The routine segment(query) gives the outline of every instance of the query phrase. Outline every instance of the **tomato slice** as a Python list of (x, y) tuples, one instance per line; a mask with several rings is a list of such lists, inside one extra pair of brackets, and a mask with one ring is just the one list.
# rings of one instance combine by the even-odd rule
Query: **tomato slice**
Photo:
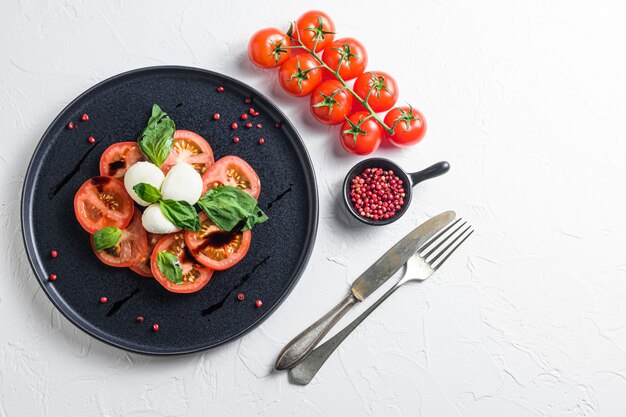
[(102, 154), (100, 160), (100, 175), (113, 177), (121, 180), (129, 167), (139, 161), (143, 161), (147, 160), (141, 151), (137, 143), (138, 142), (120, 142), (110, 145)]
[(261, 184), (258, 176), (252, 167), (244, 160), (236, 156), (226, 156), (218, 160), (203, 176), (203, 194), (210, 189), (223, 185), (227, 185), (239, 188), (246, 192), (257, 199), (261, 190)]
[(135, 211), (132, 220), (126, 229), (122, 229), (122, 234), (116, 246), (111, 248), (95, 251), (93, 236), (90, 237), (92, 249), (98, 258), (104, 263), (110, 266), (117, 267), (128, 267), (136, 264), (144, 255), (148, 247), (146, 232), (142, 224), (140, 211)]
[(251, 231), (239, 232), (227, 232), (222, 230), (212, 222), (204, 212), (200, 213), (201, 227), (200, 231), (184, 231), (184, 237), (185, 243), (196, 260), (201, 264), (215, 270), (225, 270), (235, 265), (244, 258), (249, 248), (251, 239)]
[(203, 137), (191, 131), (183, 130), (176, 130), (174, 136), (174, 141), (170, 150), (170, 154), (161, 167), (164, 173), (167, 173), (172, 166), (179, 162), (186, 162), (192, 165), (201, 176), (214, 164), (214, 155), (211, 147)]
[(143, 256), (139, 261), (139, 262), (129, 268), (138, 274), (143, 276), (153, 278), (154, 276), (151, 270), (151, 255), (156, 244), (164, 235), (147, 232), (147, 243), (146, 250)]
[[(156, 279), (163, 287), (169, 291), (177, 293), (190, 293), (198, 291), (204, 287), (209, 281), (214, 271), (196, 262), (186, 246), (184, 240), (182, 231), (166, 235), (156, 244), (151, 257), (151, 269), (153, 274)], [(176, 284), (168, 279), (159, 269), (157, 261), (159, 251), (166, 251), (176, 255), (182, 268), (183, 280), (182, 284)]]
[(74, 201), (74, 209), (77, 220), (86, 231), (92, 234), (104, 227), (113, 226), (123, 229), (127, 227), (133, 217), (134, 207), (133, 201), (126, 191), (122, 182), (115, 178), (104, 176), (97, 176), (88, 180), (80, 187), (75, 196)]

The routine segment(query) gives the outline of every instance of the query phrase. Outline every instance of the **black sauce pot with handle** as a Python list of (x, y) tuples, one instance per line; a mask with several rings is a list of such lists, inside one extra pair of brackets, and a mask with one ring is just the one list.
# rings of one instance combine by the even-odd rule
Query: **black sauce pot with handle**
[[(418, 184), (424, 181), (444, 174), (450, 170), (450, 163), (444, 161), (436, 163), (418, 172), (407, 173), (395, 163), (385, 158), (369, 158), (358, 163), (349, 171), (345, 178), (343, 185), (343, 196), (344, 204), (350, 214), (361, 222), (370, 225), (380, 226), (392, 223), (400, 218), (407, 210), (412, 200), (413, 188)], [(380, 168), (384, 170), (390, 170), (403, 181), (405, 192), (404, 203), (394, 216), (387, 219), (374, 220), (360, 215), (354, 207), (350, 196), (352, 180), (368, 168)]]

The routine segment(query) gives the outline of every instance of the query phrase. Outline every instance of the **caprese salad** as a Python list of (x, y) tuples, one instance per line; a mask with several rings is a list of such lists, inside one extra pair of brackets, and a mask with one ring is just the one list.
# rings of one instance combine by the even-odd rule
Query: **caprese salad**
[(174, 121), (155, 103), (150, 119), (136, 142), (118, 142), (108, 147), (102, 154), (100, 161), (100, 175), (90, 178), (78, 190), (74, 199), (75, 216), (80, 224), (91, 236), (91, 245), (96, 256), (105, 264), (115, 267), (128, 267), (144, 277), (153, 277), (167, 290), (177, 293), (188, 293), (198, 291), (208, 283), (215, 271), (228, 269), (243, 259), (250, 246), (252, 228), (269, 219), (258, 205), (257, 199), (261, 190), (260, 178), (247, 162), (236, 156), (227, 156), (215, 161), (211, 146), (202, 136), (187, 130), (177, 130)]

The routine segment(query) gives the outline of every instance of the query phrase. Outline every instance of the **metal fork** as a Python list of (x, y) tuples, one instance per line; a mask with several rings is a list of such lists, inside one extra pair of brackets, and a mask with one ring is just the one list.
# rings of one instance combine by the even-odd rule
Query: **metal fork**
[[(290, 382), (300, 385), (306, 385), (310, 382), (333, 352), (342, 342), (364, 319), (401, 286), (412, 281), (421, 282), (429, 278), (474, 231), (469, 224), (465, 227), (467, 222), (457, 225), (462, 219), (458, 219), (419, 248), (415, 254), (407, 262), (404, 274), (400, 280), (369, 308), (337, 334), (315, 349), (297, 365), (289, 370)], [(453, 226), (457, 226), (452, 232), (448, 233)], [(441, 248), (445, 243), (445, 247)]]

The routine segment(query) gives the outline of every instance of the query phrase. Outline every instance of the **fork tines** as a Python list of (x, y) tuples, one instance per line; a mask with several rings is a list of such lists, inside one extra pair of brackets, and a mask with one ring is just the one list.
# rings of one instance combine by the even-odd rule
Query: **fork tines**
[(419, 256), (423, 258), (433, 269), (439, 268), (448, 258), (474, 231), (471, 225), (459, 218), (445, 228), (421, 246), (418, 250)]

